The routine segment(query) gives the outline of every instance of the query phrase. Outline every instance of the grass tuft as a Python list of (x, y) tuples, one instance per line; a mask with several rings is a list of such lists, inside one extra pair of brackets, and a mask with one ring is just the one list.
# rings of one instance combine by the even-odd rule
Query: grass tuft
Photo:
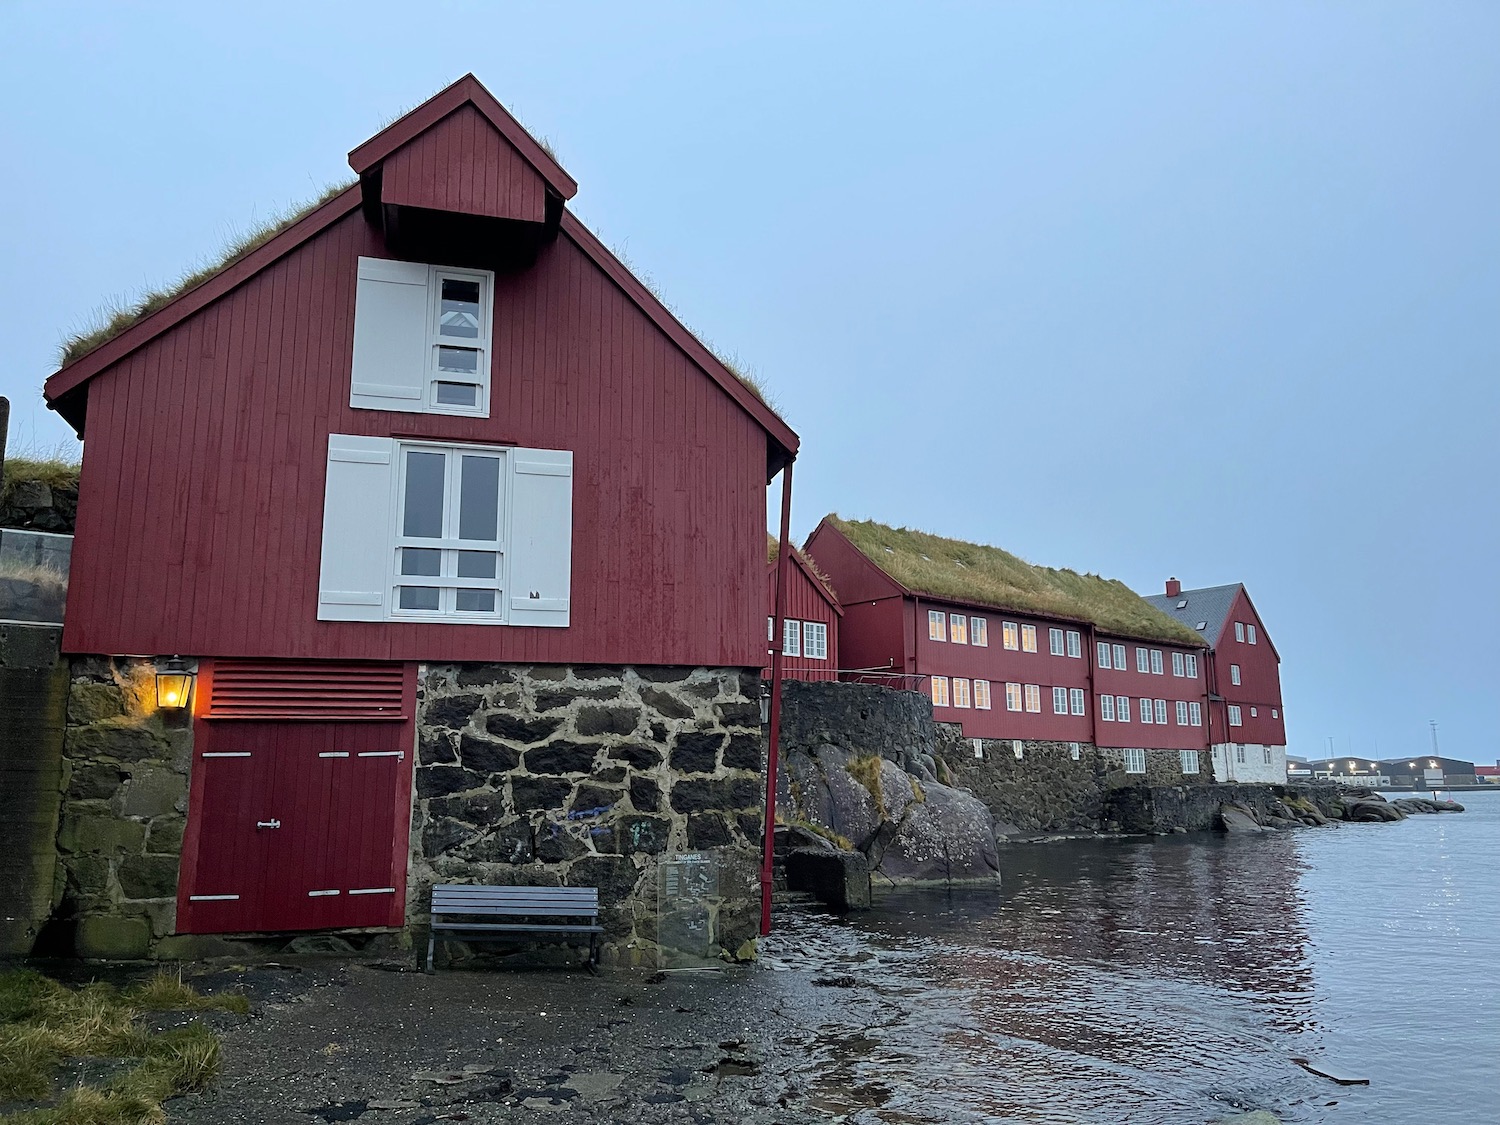
[(870, 793), (876, 808), (882, 819), (889, 819), (888, 810), (884, 798), (881, 779), (881, 757), (874, 755), (868, 755), (852, 759), (844, 766), (850, 776)]

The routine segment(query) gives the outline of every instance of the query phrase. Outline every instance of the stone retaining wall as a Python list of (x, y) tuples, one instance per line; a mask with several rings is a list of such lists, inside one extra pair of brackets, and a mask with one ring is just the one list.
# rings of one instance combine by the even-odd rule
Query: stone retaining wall
[(710, 904), (709, 942), (732, 953), (757, 933), (760, 904), (758, 865), (762, 829), (764, 744), (760, 723), (760, 676), (750, 669), (480, 665), (428, 665), (419, 685), (417, 770), (408, 919), (424, 921), (433, 882), (598, 886), (604, 911), (605, 959), (633, 964), (652, 959), (658, 935), (656, 872), (659, 856), (707, 851), (719, 861), (719, 897)]

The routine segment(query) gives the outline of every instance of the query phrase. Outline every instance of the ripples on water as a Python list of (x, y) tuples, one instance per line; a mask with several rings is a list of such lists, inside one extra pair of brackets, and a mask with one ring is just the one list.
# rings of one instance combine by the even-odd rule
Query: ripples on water
[[(860, 976), (905, 1012), (855, 1045), (823, 1044), (844, 1088), (870, 1091), (870, 1120), (1095, 1123), (1202, 1123), (1244, 1108), (1267, 1108), (1289, 1122), (1430, 1123), (1500, 1121), (1500, 877), (1500, 793), (1464, 794), (1467, 813), (1249, 837), (1180, 837), (1011, 847), (1003, 856), (1005, 885), (1000, 891), (897, 892), (842, 932), (841, 940), (876, 953)], [(1371, 1078), (1371, 1087), (1344, 1087), (1307, 1074), (1289, 1060), (1297, 1055), (1326, 1060), (1341, 1072)]]

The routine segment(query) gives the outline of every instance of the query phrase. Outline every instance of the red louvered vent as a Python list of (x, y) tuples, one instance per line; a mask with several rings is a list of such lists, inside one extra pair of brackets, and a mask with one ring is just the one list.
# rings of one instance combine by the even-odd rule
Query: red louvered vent
[(408, 718), (406, 703), (406, 668), (404, 664), (239, 660), (220, 660), (213, 662), (209, 708), (205, 717), (211, 719), (344, 721), (349, 720), (403, 720)]

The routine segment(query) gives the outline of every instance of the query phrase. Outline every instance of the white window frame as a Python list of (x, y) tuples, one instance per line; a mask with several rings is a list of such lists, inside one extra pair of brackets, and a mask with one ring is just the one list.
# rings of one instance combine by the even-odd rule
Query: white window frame
[(800, 619), (785, 618), (783, 622), (783, 656), (801, 657), (801, 623)]
[(1069, 630), (1066, 635), (1067, 655), (1070, 658), (1074, 658), (1081, 659), (1082, 655), (1081, 640), (1081, 634), (1079, 631)]
[(1177, 726), (1185, 726), (1189, 725), (1189, 710), (1187, 702), (1183, 701), (1177, 701), (1175, 705), (1176, 719)]
[(1243, 725), (1241, 709), (1238, 705), (1228, 705), (1228, 725), (1232, 727), (1240, 727)]
[(931, 676), (930, 681), (930, 691), (933, 707), (949, 707), (949, 679), (944, 676)]
[(975, 710), (992, 710), (992, 704), (991, 681), (976, 678), (973, 682), (974, 706)]
[(1096, 651), (1098, 667), (1106, 670), (1111, 668), (1111, 647), (1108, 642), (1100, 641), (1096, 643)]
[(1200, 760), (1198, 750), (1179, 750), (1181, 772), (1186, 775), (1197, 775), (1200, 771)]
[(965, 645), (968, 643), (967, 636), (967, 616), (955, 613), (949, 615), (948, 630), (949, 643)]
[(1038, 653), (1037, 634), (1037, 629), (1035, 625), (1021, 624), (1021, 652)]
[(1101, 721), (1108, 722), (1113, 722), (1115, 718), (1115, 697), (1111, 694), (1101, 694), (1098, 700), (1099, 716)]
[(1258, 708), (1255, 706), (1250, 706), (1250, 717), (1254, 718), (1258, 716)]
[(1143, 674), (1149, 674), (1150, 670), (1150, 657), (1148, 648), (1138, 646), (1135, 650), (1136, 656), (1136, 672)]
[(970, 709), (972, 704), (971, 681), (967, 678), (955, 677), (951, 679), (952, 697), (952, 707)]
[(1123, 752), (1123, 762), (1124, 770), (1127, 774), (1144, 775), (1147, 771), (1147, 758), (1145, 748), (1125, 748)]
[(1007, 682), (1005, 686), (1007, 711), (1019, 713), (1024, 710), (1022, 684), (1015, 682)]
[(1185, 663), (1184, 654), (1177, 652), (1172, 652), (1172, 674), (1174, 677), (1181, 678), (1185, 676)]
[(1024, 684), (1025, 694), (1025, 710), (1029, 713), (1041, 713), (1041, 704), (1040, 685), (1034, 684)]
[(1245, 642), (1245, 628), (1244, 623), (1238, 621), (1234, 623), (1235, 636), (1235, 640), (1240, 643)]
[(1069, 693), (1071, 714), (1075, 716), (1084, 716), (1086, 713), (1085, 698), (1085, 691), (1081, 688), (1072, 688)]
[(1155, 721), (1157, 725), (1166, 725), (1168, 722), (1167, 701), (1163, 699), (1154, 699)]
[(1232, 686), (1241, 686), (1241, 667), (1237, 664), (1230, 664), (1230, 680)]
[(1150, 725), (1154, 722), (1153, 715), (1153, 707), (1152, 700), (1145, 698), (1140, 698), (1139, 703), (1140, 705), (1139, 710), (1140, 722), (1146, 725)]
[(1058, 656), (1066, 655), (1064, 630), (1060, 628), (1049, 628), (1049, 655)]
[(929, 630), (929, 641), (946, 642), (947, 638), (947, 632), (946, 615), (944, 611), (929, 610), (928, 616)]
[(1064, 715), (1068, 714), (1068, 689), (1063, 687), (1054, 686), (1052, 690), (1053, 696), (1053, 715)]
[(1164, 663), (1162, 650), (1152, 649), (1150, 653), (1151, 674), (1156, 675), (1164, 675)]
[(969, 643), (975, 647), (988, 647), (987, 624), (987, 618), (975, 616), (970, 618)]
[(774, 645), (774, 615), (768, 615), (768, 646)]
[(803, 621), (803, 658), (811, 660), (827, 660), (827, 624), (823, 622)]
[(1197, 702), (1189, 702), (1190, 722), (1190, 726), (1199, 727), (1202, 725), (1202, 711), (1201, 704)]
[(1273, 758), (1273, 752), (1269, 746), (1263, 746), (1263, 752), (1264, 764), (1268, 765), (1272, 764)]
[(1279, 719), (1279, 709), (1275, 708), (1272, 708), (1272, 719)]
[(1257, 632), (1254, 624), (1246, 624), (1247, 644), (1253, 645), (1257, 645)]
[(1124, 671), (1128, 670), (1127, 657), (1127, 646), (1120, 644), (1112, 644), (1113, 664), (1116, 670)]
[(1186, 654), (1184, 658), (1185, 664), (1185, 674), (1187, 678), (1197, 679), (1198, 673), (1198, 657), (1194, 654)]
[(1246, 764), (1246, 748), (1244, 744), (1236, 744), (1236, 759), (1238, 764)]
[(1015, 622), (1002, 621), (1002, 641), (1004, 650), (1018, 651), (1020, 647), (1020, 632), (1019, 627)]
[(1121, 695), (1116, 697), (1116, 722), (1127, 723), (1131, 722), (1131, 712), (1130, 697)]

